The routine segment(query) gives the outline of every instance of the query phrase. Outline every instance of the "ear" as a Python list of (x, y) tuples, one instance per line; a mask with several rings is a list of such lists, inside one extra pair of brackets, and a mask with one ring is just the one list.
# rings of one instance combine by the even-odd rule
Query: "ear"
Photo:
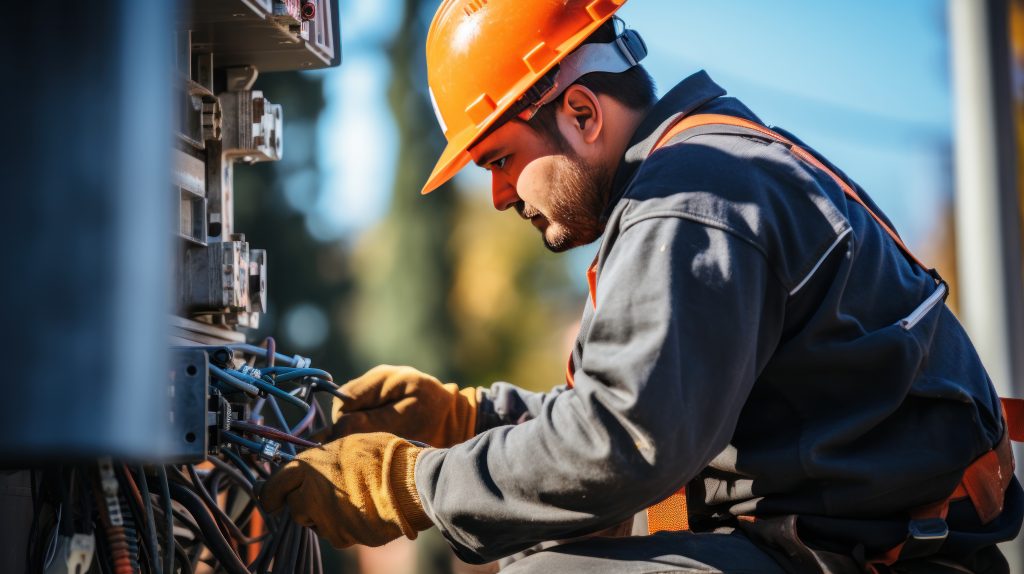
[(585, 143), (590, 144), (594, 143), (600, 135), (603, 127), (603, 110), (597, 95), (586, 87), (578, 84), (573, 84), (564, 92), (560, 109), (561, 114), (568, 122), (568, 128)]

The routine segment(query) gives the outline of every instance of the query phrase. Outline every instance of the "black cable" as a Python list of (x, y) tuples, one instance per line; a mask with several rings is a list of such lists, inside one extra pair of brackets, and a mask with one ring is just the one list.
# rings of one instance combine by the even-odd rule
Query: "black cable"
[(262, 545), (259, 553), (251, 566), (258, 574), (266, 574), (270, 559), (276, 556), (278, 548), (287, 534), (289, 524), (287, 522), (282, 526), (276, 518), (274, 521), (276, 534), (269, 541), (269, 543)]
[(31, 501), (33, 509), (33, 515), (29, 530), (29, 535), (26, 546), (26, 562), (27, 572), (34, 574), (41, 572), (40, 566), (35, 560), (35, 554), (36, 532), (41, 503), (36, 482), (36, 473), (35, 469), (30, 469), (30, 485)]
[[(278, 548), (274, 561), (275, 574), (294, 574), (295, 556), (293, 549), (296, 545), (297, 526), (293, 523), (289, 523), (285, 534), (281, 543)], [(282, 567), (279, 569), (279, 563)]]
[[(260, 513), (269, 532), (274, 534), (273, 522), (258, 503), (253, 488), (252, 483), (231, 465), (217, 458), (212, 457), (208, 459), (217, 469), (219, 478), (222, 474), (229, 478), (242, 489), (249, 498), (249, 502), (243, 512), (243, 516), (247, 514), (251, 516), (251, 514), (254, 510)], [(239, 523), (239, 527), (244, 527), (249, 520), (248, 516), (243, 523)]]
[(68, 483), (73, 473), (73, 468), (68, 470), (69, 476), (65, 478), (65, 467), (59, 467), (57, 471), (58, 483), (58, 487), (61, 499), (61, 507), (63, 510), (57, 523), (58, 531), (62, 536), (69, 537), (74, 534), (74, 514), (70, 488)]
[(313, 553), (316, 563), (316, 574), (323, 574), (324, 570), (321, 550), (320, 547), (320, 541), (317, 535), (311, 529), (309, 533), (311, 540), (312, 553)]
[(189, 566), (187, 570), (178, 570), (186, 574), (196, 571), (195, 568), (191, 564), (190, 557), (184, 547), (176, 541), (174, 544), (174, 553), (179, 564), (181, 564), (183, 569), (187, 565)]
[[(139, 465), (137, 472), (139, 479), (139, 485), (144, 501), (146, 518), (147, 542), (148, 551), (152, 560), (151, 564), (152, 568), (156, 574), (163, 574), (163, 570), (160, 558), (157, 539), (157, 531), (151, 496), (145, 471), (143, 467)], [(170, 548), (165, 547), (165, 552), (171, 552)]]
[(250, 574), (246, 566), (225, 539), (212, 516), (200, 497), (183, 485), (176, 483), (171, 483), (170, 488), (173, 499), (183, 505), (192, 515), (201, 529), (205, 543), (223, 568), (230, 574)]
[(311, 564), (310, 556), (308, 554), (308, 537), (305, 529), (300, 529), (297, 548), (298, 557), (297, 555), (298, 566), (297, 571), (301, 574), (308, 574), (309, 567)]
[[(161, 490), (165, 511), (165, 548), (173, 548), (175, 544), (173, 529), (174, 522), (172, 501), (169, 488), (169, 483), (164, 466), (158, 466), (157, 470), (160, 482)], [(174, 567), (175, 553), (169, 551), (164, 554), (164, 574), (174, 574)]]
[(82, 516), (82, 532), (89, 535), (94, 534), (94, 512), (92, 492), (91, 491), (92, 487), (88, 477), (88, 472), (82, 471), (79, 475), (78, 485)]
[(257, 480), (249, 467), (239, 455), (226, 448), (222, 448), (221, 452), (234, 464), (236, 468), (232, 468), (225, 462), (219, 459), (211, 457), (207, 459), (215, 466), (224, 470), (234, 477), (239, 484), (245, 488), (248, 483), (248, 492), (252, 491), (252, 484)]
[(246, 536), (220, 506), (206, 488), (203, 482), (195, 469), (194, 465), (188, 465), (189, 474), (195, 487), (196, 491), (210, 509), (216, 519), (227, 532), (227, 534), (236, 539), (239, 544), (247, 545), (257, 541)]
[(206, 459), (219, 471), (223, 473), (235, 483), (242, 487), (246, 494), (253, 495), (253, 484), (250, 479), (237, 470), (232, 468), (228, 463), (218, 458), (212, 456)]
[[(181, 564), (190, 564), (190, 560), (188, 554), (183, 547), (179, 544), (175, 543), (174, 549), (174, 553)], [(191, 567), (188, 572), (194, 572), (195, 568)]]

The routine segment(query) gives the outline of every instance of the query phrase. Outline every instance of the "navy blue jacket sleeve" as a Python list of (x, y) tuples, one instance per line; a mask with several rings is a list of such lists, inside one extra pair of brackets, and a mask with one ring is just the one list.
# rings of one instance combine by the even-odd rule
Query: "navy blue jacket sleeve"
[(596, 310), (583, 337), (584, 349), (573, 389), (560, 391), (537, 403), (540, 412), (520, 425), (495, 427), (454, 448), (427, 450), (419, 457), (415, 481), (427, 514), (465, 561), (480, 562), (503, 557), (543, 541), (577, 536), (611, 526), (678, 489), (728, 445), (741, 410), (761, 367), (778, 340), (785, 293), (761, 252), (729, 232), (676, 217), (645, 217), (623, 226), (605, 260), (598, 281)]

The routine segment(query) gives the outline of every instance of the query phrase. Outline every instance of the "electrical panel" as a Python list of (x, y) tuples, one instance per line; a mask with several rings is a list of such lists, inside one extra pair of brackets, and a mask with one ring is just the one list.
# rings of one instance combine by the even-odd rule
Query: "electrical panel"
[(341, 59), (337, 0), (116, 0), (110, 3), (70, 3), (55, 7), (44, 35), (24, 27), (9, 38), (8, 53), (25, 53), (10, 70), (20, 81), (12, 124), (25, 161), (11, 167), (13, 230), (27, 244), (9, 264), (30, 280), (5, 289), (4, 325), (27, 328), (11, 349), (19, 359), (9, 377), (20, 385), (0, 415), (0, 556), (5, 572), (193, 572), (322, 571), (316, 534), (283, 515), (264, 515), (256, 497), (257, 484), (303, 449), (318, 445), (311, 436), (331, 423), (316, 397), (338, 394), (330, 374), (311, 367), (309, 359), (278, 353), (273, 340), (247, 341), (268, 306), (267, 270), (274, 254), (249, 243), (234, 223), (234, 170), (283, 158), (285, 110), (258, 87), (259, 74), (337, 66)]
[(176, 36), (177, 101), (181, 102), (174, 159), (173, 191), (178, 201), (178, 259), (176, 267), (177, 311), (173, 324), (175, 342), (208, 344), (244, 341), (238, 328), (258, 328), (260, 314), (266, 311), (267, 288), (266, 271), (272, 260), (265, 251), (249, 244), (233, 224), (233, 175), (236, 165), (279, 160), (284, 152), (283, 131), (284, 109), (255, 86), (259, 73), (318, 68), (338, 64), (340, 57), (336, 19), (338, 2), (290, 0), (208, 0), (195, 2)]

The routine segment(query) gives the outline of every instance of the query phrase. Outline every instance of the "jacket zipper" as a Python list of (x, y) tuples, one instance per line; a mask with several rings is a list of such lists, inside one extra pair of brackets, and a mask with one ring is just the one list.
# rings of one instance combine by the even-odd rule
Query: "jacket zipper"
[(912, 329), (927, 314), (933, 309), (938, 302), (942, 301), (947, 292), (947, 286), (941, 282), (933, 293), (909, 315), (899, 321), (900, 327), (908, 331)]

